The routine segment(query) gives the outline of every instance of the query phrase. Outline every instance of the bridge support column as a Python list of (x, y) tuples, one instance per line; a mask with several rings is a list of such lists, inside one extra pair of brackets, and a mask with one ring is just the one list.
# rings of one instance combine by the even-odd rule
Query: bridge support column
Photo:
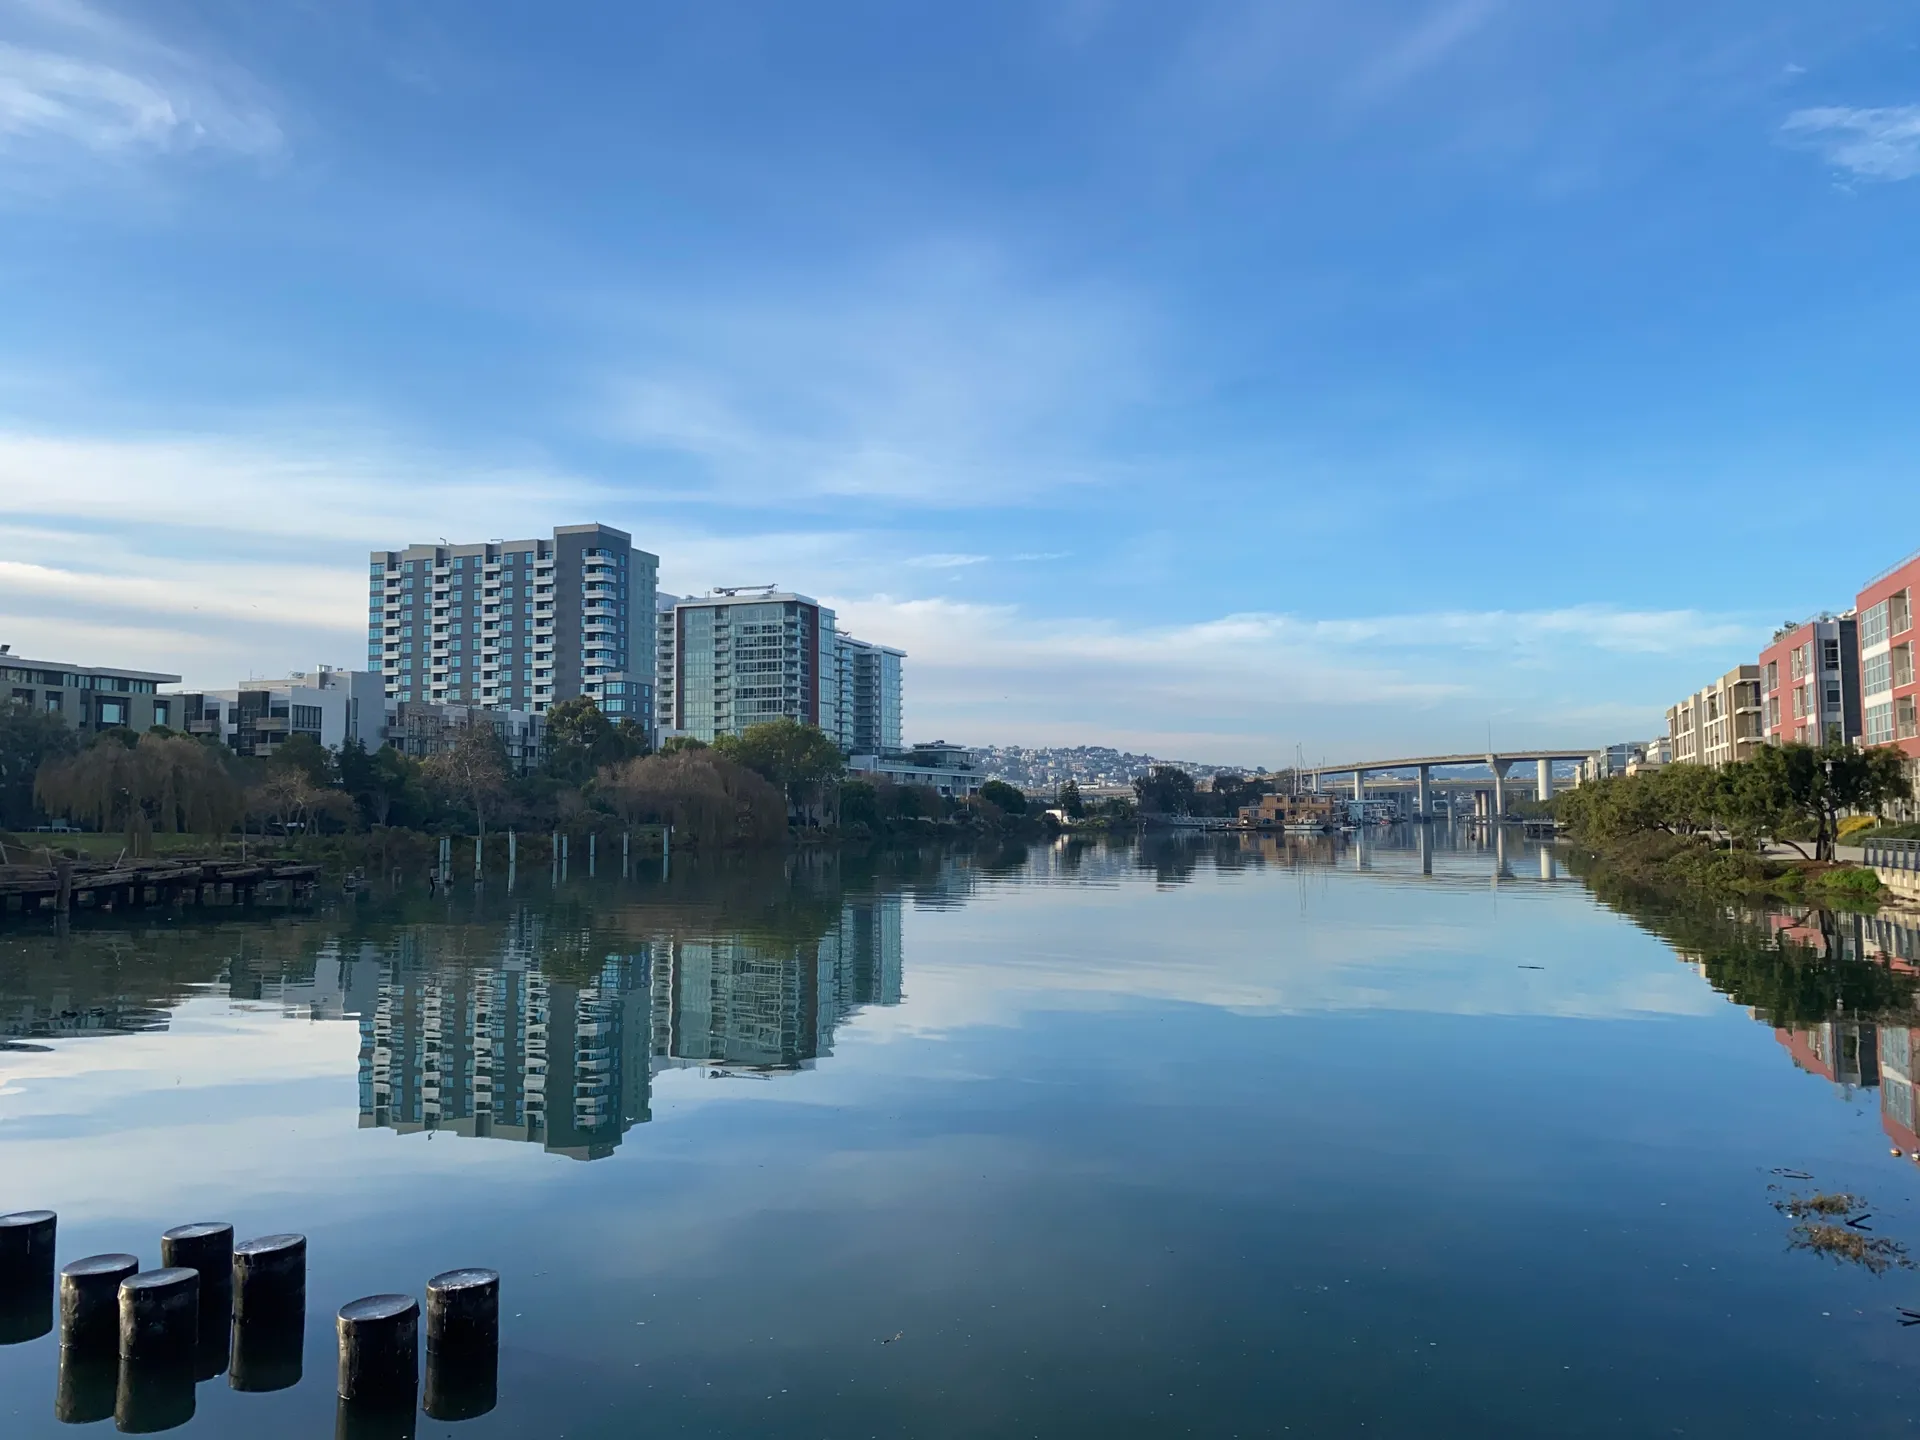
[(1537, 762), (1537, 778), (1536, 791), (1538, 800), (1543, 804), (1551, 799), (1553, 791), (1553, 775), (1552, 760), (1542, 759)]
[(1353, 773), (1353, 781), (1352, 798), (1357, 801), (1364, 801), (1366, 797), (1365, 780), (1365, 773), (1356, 768)]
[(1432, 813), (1431, 802), (1431, 773), (1429, 765), (1418, 766), (1417, 781), (1416, 814), (1418, 819), (1423, 820), (1429, 819)]
[(1491, 819), (1496, 825), (1505, 818), (1506, 811), (1504, 786), (1506, 777), (1513, 761), (1489, 755), (1486, 762), (1493, 776), (1493, 798)]

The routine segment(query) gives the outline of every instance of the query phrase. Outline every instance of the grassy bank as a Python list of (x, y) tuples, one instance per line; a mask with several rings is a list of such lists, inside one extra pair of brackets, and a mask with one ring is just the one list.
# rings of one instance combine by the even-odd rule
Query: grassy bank
[(1747, 849), (1727, 849), (1703, 837), (1643, 832), (1613, 840), (1579, 842), (1594, 855), (1596, 866), (1640, 886), (1698, 892), (1706, 895), (1814, 904), (1833, 909), (1877, 909), (1884, 890), (1873, 871), (1853, 866), (1763, 857)]

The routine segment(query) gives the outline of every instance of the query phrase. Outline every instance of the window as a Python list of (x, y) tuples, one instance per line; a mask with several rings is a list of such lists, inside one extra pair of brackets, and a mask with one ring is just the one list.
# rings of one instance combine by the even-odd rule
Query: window
[(1827, 639), (1822, 642), (1823, 652), (1823, 668), (1830, 670), (1837, 670), (1840, 665), (1840, 642), (1836, 639)]
[(127, 723), (127, 705), (125, 701), (103, 699), (97, 702), (97, 723), (103, 726), (116, 725), (123, 725)]
[(1892, 662), (1890, 653), (1884, 652), (1865, 659), (1862, 675), (1863, 694), (1876, 695), (1892, 688)]
[(1883, 601), (1865, 612), (1859, 619), (1859, 643), (1863, 651), (1886, 641), (1889, 634), (1889, 624), (1888, 603)]
[(1765, 675), (1765, 690), (1770, 693), (1777, 691), (1779, 687), (1779, 667), (1777, 661), (1770, 661), (1767, 665)]
[(1889, 702), (1866, 706), (1865, 717), (1866, 729), (1865, 740), (1868, 745), (1889, 744), (1894, 738), (1893, 705)]
[(322, 707), (296, 704), (291, 706), (291, 724), (293, 729), (308, 731), (317, 735), (322, 727)]
[(57, 713), (63, 711), (63, 694), (59, 691), (50, 691), (45, 693), (43, 701), (46, 711)]
[(1889, 632), (1893, 634), (1903, 633), (1911, 628), (1911, 612), (1909, 591), (1903, 589), (1889, 599)]
[(1908, 642), (1894, 647), (1891, 652), (1892, 662), (1892, 683), (1896, 686), (1912, 685), (1914, 678), (1912, 643)]
[(171, 709), (170, 702), (166, 700), (157, 700), (154, 705), (154, 724), (158, 726), (171, 726)]

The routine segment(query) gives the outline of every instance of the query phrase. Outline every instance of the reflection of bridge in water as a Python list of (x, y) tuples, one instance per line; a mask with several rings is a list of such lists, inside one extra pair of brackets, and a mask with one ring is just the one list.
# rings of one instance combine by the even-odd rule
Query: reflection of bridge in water
[[(1434, 814), (1433, 791), (1436, 783), (1449, 788), (1469, 788), (1487, 797), (1488, 814), (1504, 815), (1509, 784), (1527, 788), (1525, 780), (1508, 780), (1512, 766), (1532, 761), (1535, 771), (1531, 786), (1535, 799), (1546, 800), (1553, 794), (1555, 763), (1579, 763), (1600, 752), (1601, 746), (1571, 749), (1514, 751), (1420, 756), (1309, 767), (1307, 771), (1314, 790), (1320, 791), (1328, 775), (1351, 775), (1354, 799), (1367, 799), (1370, 775), (1393, 775), (1395, 779), (1374, 783), (1372, 788), (1394, 792), (1412, 791), (1414, 798), (1413, 818), (1429, 818)], [(1482, 769), (1488, 778), (1433, 775), (1435, 770)], [(1395, 774), (1412, 771), (1411, 777)]]
[(1238, 832), (1241, 850), (1277, 863), (1326, 867), (1456, 882), (1581, 884), (1578, 878), (1562, 866), (1552, 841), (1525, 839), (1506, 826), (1456, 827), (1443, 821), (1432, 824), (1410, 824), (1336, 835), (1297, 835), (1268, 832)]

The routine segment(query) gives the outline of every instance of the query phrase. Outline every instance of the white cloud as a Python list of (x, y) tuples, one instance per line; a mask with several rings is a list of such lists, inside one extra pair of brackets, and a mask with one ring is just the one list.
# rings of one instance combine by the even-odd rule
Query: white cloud
[(1502, 743), (1595, 745), (1659, 728), (1659, 696), (1644, 693), (1648, 665), (1711, 666), (1726, 649), (1752, 648), (1752, 625), (1687, 610), (1639, 612), (1594, 605), (1535, 611), (1440, 612), (1344, 618), (1257, 612), (1158, 626), (1032, 616), (1013, 606), (883, 596), (830, 598), (843, 625), (907, 650), (909, 738), (1038, 743), (1104, 741), (1192, 759), (1280, 764), (1298, 742), (1343, 752), (1353, 747), (1475, 748), (1494, 721)]
[(1864, 179), (1894, 181), (1920, 176), (1920, 105), (1870, 108), (1816, 107), (1796, 111), (1786, 119), (1781, 130), (1792, 142), (1813, 148), (1832, 164)]
[(282, 148), (283, 132), (255, 85), (246, 75), (184, 52), (79, 0), (16, 0), (0, 7), (0, 158), (58, 163), (77, 152), (108, 160), (206, 149), (248, 156), (266, 156)]
[(936, 569), (957, 569), (989, 563), (993, 557), (977, 554), (929, 554), (911, 558), (906, 563), (914, 567)]

